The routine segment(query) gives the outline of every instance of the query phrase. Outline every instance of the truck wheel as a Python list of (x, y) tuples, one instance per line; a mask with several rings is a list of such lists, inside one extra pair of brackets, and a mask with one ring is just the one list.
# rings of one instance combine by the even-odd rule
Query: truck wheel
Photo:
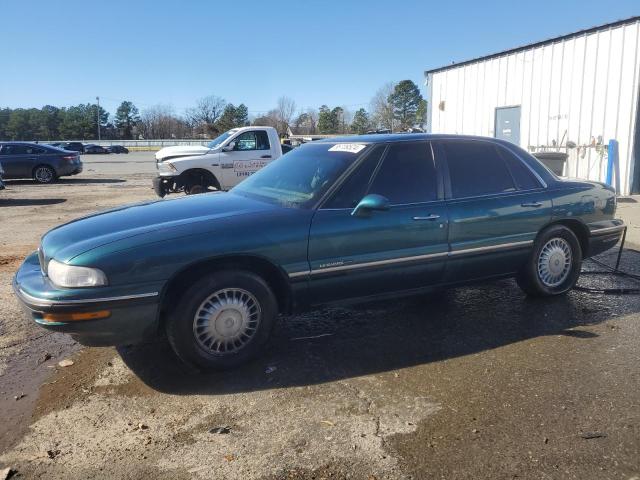
[(185, 193), (188, 195), (192, 195), (204, 193), (206, 189), (203, 185), (199, 184), (195, 184), (191, 185), (188, 185), (185, 189)]
[(33, 178), (37, 183), (46, 184), (55, 182), (56, 178), (56, 174), (55, 170), (51, 167), (47, 165), (38, 165), (33, 171)]
[(579, 277), (582, 263), (582, 253), (579, 241), (573, 232), (568, 228), (561, 225), (556, 225), (548, 228), (539, 234), (535, 242), (531, 256), (516, 278), (517, 283), (524, 292), (531, 296), (553, 296), (563, 294), (572, 289)]
[(171, 314), (166, 326), (167, 336), (175, 352), (185, 363), (203, 370), (218, 370), (236, 367), (250, 360), (260, 353), (269, 337), (278, 312), (276, 297), (263, 279), (253, 273), (242, 271), (222, 271), (203, 277), (187, 290)]

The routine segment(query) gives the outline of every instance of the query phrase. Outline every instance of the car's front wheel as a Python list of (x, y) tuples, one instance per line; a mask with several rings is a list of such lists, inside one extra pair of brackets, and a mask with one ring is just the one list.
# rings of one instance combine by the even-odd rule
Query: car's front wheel
[(181, 359), (188, 364), (204, 370), (215, 370), (231, 368), (243, 364), (259, 354), (269, 337), (278, 312), (276, 299), (272, 291), (262, 278), (252, 273), (243, 271), (223, 271), (202, 277), (183, 294), (175, 309), (171, 312), (166, 326), (167, 336), (174, 350)]
[(33, 179), (37, 182), (43, 184), (47, 184), (55, 182), (56, 178), (56, 174), (55, 170), (51, 167), (47, 165), (40, 165), (34, 169), (33, 174)]
[(554, 225), (541, 232), (536, 239), (532, 253), (528, 261), (518, 274), (516, 280), (521, 289), (530, 296), (553, 296), (563, 294), (572, 289), (579, 277), (582, 263), (582, 249), (576, 235), (567, 227), (560, 225)]

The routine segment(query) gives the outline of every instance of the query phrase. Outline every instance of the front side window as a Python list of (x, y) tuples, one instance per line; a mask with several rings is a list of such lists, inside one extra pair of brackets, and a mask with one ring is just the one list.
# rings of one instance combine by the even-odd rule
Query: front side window
[(234, 151), (266, 150), (270, 149), (269, 141), (267, 133), (264, 131), (249, 131), (241, 134), (234, 139), (235, 143)]
[(505, 163), (494, 145), (488, 142), (472, 141), (449, 141), (444, 143), (443, 147), (446, 155), (450, 178), (453, 198), (460, 198), (509, 192), (517, 190)]
[(378, 145), (369, 153), (360, 165), (350, 175), (344, 182), (333, 196), (323, 207), (336, 209), (341, 208), (354, 208), (358, 203), (366, 194), (373, 174), (386, 147), (385, 145)]
[(279, 158), (249, 177), (233, 188), (231, 192), (256, 198), (268, 202), (286, 206), (301, 207), (309, 207), (322, 196), (360, 155), (367, 153), (366, 144), (360, 144), (356, 152), (333, 148), (336, 144), (328, 143), (311, 143), (300, 147)]
[(430, 146), (427, 142), (402, 142), (391, 144), (381, 166), (378, 170), (368, 193), (383, 195), (393, 204), (405, 204), (432, 201), (437, 199), (437, 178), (435, 166)]

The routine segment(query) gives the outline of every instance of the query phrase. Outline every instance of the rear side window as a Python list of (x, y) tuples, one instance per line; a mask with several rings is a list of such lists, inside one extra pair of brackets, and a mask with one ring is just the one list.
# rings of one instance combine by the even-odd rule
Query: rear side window
[(457, 141), (453, 142), (444, 142), (443, 146), (446, 156), (451, 182), (452, 194), (454, 198), (459, 198), (515, 191), (515, 185), (504, 161), (494, 146), (487, 142), (465, 141)]
[(385, 145), (379, 145), (372, 150), (363, 161), (342, 185), (332, 198), (327, 202), (323, 208), (354, 208), (358, 203), (366, 194), (371, 178), (385, 149)]
[(497, 147), (500, 154), (506, 163), (512, 175), (518, 189), (523, 190), (529, 190), (542, 187), (530, 170), (526, 167), (520, 159), (506, 149), (501, 147)]
[(437, 200), (437, 186), (436, 171), (430, 145), (426, 142), (401, 142), (391, 144), (370, 188), (369, 193), (379, 194), (388, 198), (391, 204), (399, 204), (416, 203)]

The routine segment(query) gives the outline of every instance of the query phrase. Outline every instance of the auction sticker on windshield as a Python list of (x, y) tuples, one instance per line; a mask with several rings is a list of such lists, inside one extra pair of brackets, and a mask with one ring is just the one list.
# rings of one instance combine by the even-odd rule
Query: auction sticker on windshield
[(341, 152), (347, 152), (357, 154), (367, 146), (365, 144), (347, 143), (343, 144), (337, 144), (331, 147), (328, 151)]

